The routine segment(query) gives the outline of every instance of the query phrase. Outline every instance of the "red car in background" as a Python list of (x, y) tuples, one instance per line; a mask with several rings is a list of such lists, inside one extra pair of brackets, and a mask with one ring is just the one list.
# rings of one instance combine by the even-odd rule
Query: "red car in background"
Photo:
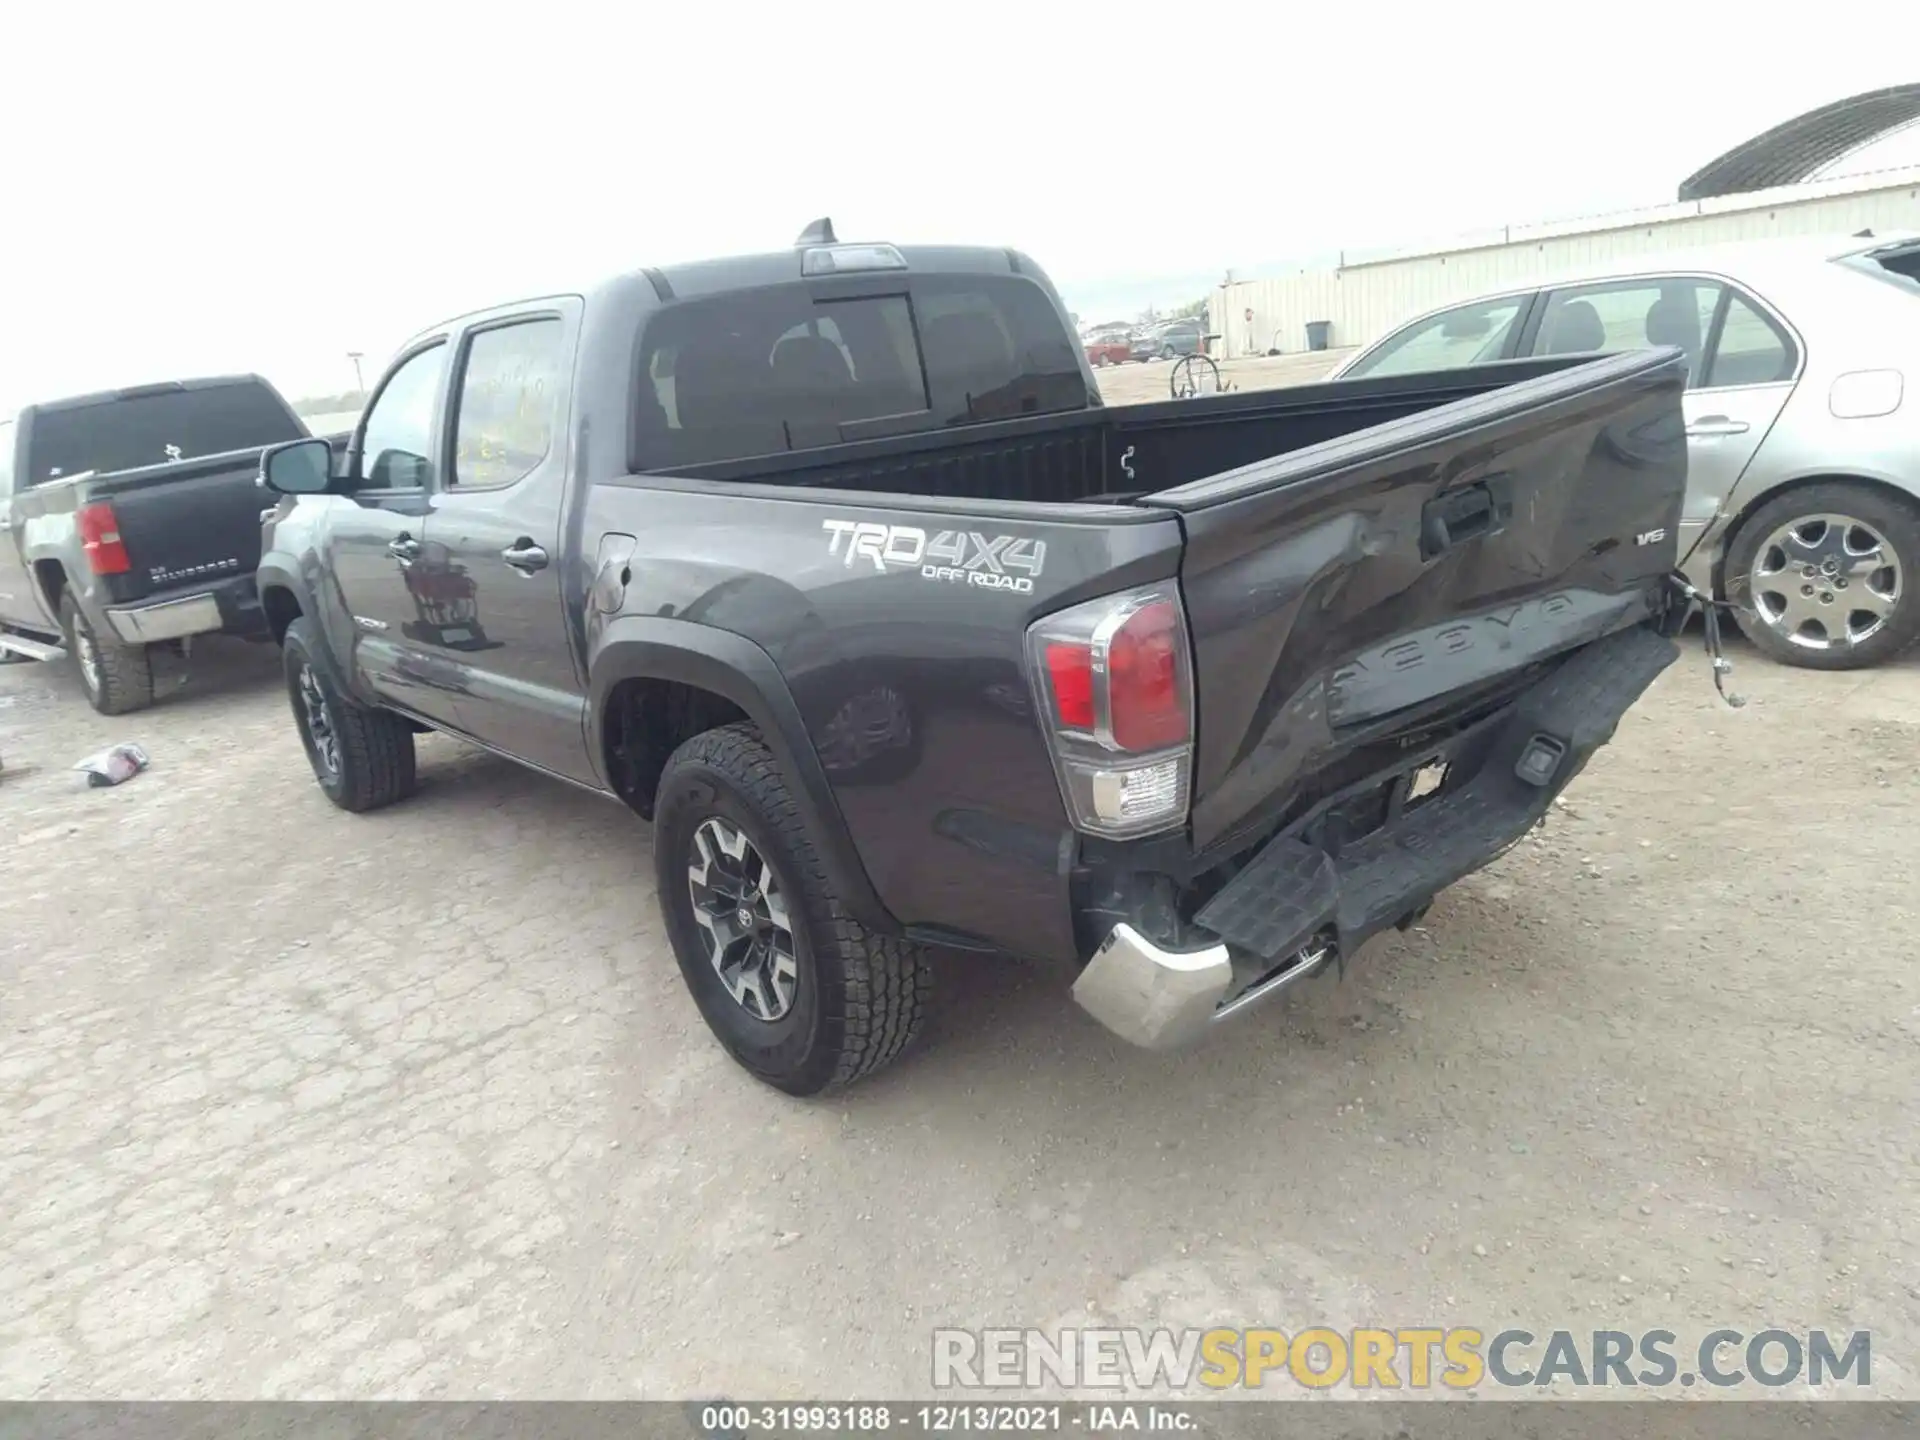
[(1096, 367), (1123, 364), (1131, 357), (1131, 332), (1123, 327), (1091, 331), (1082, 342), (1088, 362)]

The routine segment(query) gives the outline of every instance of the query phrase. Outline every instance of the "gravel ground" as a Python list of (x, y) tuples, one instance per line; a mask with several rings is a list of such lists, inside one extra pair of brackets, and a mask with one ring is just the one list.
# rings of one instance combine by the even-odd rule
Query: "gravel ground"
[[(0, 1196), (0, 1397), (922, 1395), (935, 1324), (1478, 1324), (1871, 1328), (1876, 1394), (1910, 1396), (1920, 1321), (1914, 1097), (1920, 1094), (1914, 798), (1920, 667), (1849, 676), (1787, 672), (1741, 654), (1742, 712), (1717, 706), (1697, 652), (1670, 671), (1534, 839), (1442, 897), (1421, 929), (1370, 944), (1349, 970), (1173, 1059), (1127, 1050), (1070, 1006), (1061, 976), (958, 957), (942, 968), (943, 1003), (922, 1047), (883, 1076), (827, 1103), (792, 1102), (752, 1083), (710, 1043), (666, 951), (650, 889), (647, 829), (615, 806), (436, 737), (423, 742), (423, 792), (392, 812), (351, 818), (323, 801), (298, 749), (270, 651), (208, 644), (185, 687), (151, 712), (110, 722), (88, 711), (64, 666), (0, 669)], [(90, 790), (66, 765), (123, 737), (148, 746), (154, 768), (115, 790)]]

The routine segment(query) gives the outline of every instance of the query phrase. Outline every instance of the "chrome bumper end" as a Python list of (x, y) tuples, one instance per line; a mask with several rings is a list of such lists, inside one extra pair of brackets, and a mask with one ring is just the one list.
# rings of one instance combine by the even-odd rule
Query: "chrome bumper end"
[(1162, 950), (1128, 924), (1120, 922), (1112, 930), (1073, 985), (1073, 998), (1084, 1010), (1123, 1040), (1148, 1049), (1173, 1049), (1197, 1039), (1213, 1021), (1234, 973), (1227, 948), (1223, 943), (1193, 953)]
[(107, 618), (121, 641), (129, 646), (167, 641), (220, 630), (223, 624), (218, 600), (211, 593), (168, 601), (150, 606), (106, 610)]

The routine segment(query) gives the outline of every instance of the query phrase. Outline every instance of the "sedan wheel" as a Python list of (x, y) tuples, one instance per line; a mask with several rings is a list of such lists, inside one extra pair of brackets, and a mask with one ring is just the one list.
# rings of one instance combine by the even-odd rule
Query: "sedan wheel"
[(1920, 631), (1920, 606), (1916, 606), (1910, 570), (1920, 555), (1920, 520), (1908, 505), (1851, 482), (1823, 484), (1788, 494), (1760, 508), (1743, 527), (1727, 557), (1728, 587), (1743, 629), (1759, 648), (1784, 663), (1822, 669), (1856, 668), (1876, 664), (1908, 647)]
[(1809, 515), (1777, 528), (1763, 541), (1749, 577), (1757, 614), (1789, 644), (1815, 650), (1850, 648), (1868, 640), (1888, 624), (1901, 601), (1904, 577), (1899, 557), (1878, 530), (1853, 516), (1834, 514)]

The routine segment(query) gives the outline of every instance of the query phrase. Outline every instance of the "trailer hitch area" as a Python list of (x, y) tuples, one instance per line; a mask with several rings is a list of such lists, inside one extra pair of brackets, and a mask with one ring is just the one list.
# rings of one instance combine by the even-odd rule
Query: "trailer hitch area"
[(1705, 646), (1709, 658), (1715, 690), (1729, 708), (1743, 708), (1747, 703), (1744, 697), (1728, 692), (1725, 679), (1732, 672), (1732, 664), (1723, 653), (1719, 612), (1732, 609), (1730, 602), (1713, 599), (1693, 585), (1677, 571), (1669, 575), (1669, 583), (1687, 605), (1689, 614), (1696, 603), (1702, 611)]

